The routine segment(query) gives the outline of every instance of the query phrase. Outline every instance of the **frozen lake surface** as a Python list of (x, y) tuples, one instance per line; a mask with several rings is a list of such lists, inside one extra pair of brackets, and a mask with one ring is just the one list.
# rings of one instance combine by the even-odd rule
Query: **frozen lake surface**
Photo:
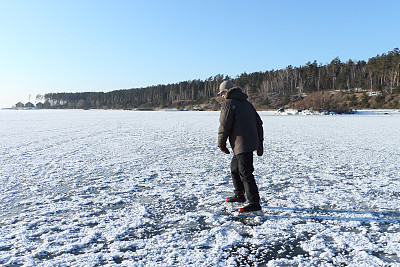
[(146, 266), (227, 266), (248, 265), (275, 266), (308, 265), (337, 266), (367, 266), (400, 265), (400, 149), (400, 113), (359, 113), (363, 115), (323, 116), (274, 116), (272, 112), (259, 112), (264, 122), (265, 140), (263, 157), (255, 157), (255, 174), (262, 200), (263, 216), (241, 217), (232, 211), (237, 208), (224, 203), (224, 198), (232, 194), (229, 167), (231, 156), (221, 153), (216, 146), (219, 112), (111, 111), (34, 110), (30, 111), (0, 111), (0, 266), (97, 266), (101, 265)]

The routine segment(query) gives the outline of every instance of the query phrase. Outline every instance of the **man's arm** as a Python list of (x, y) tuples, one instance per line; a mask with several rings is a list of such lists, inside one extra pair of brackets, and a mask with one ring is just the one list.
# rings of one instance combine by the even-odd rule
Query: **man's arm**
[(220, 124), (218, 132), (218, 147), (225, 153), (230, 151), (226, 148), (226, 143), (232, 128), (233, 122), (233, 112), (232, 108), (231, 101), (224, 101), (221, 107), (221, 111), (220, 118), (219, 120)]
[(262, 156), (264, 152), (263, 149), (264, 134), (263, 127), (263, 123), (258, 113), (256, 111), (256, 119), (257, 131), (258, 135), (259, 143), (257, 151), (257, 155), (259, 156)]

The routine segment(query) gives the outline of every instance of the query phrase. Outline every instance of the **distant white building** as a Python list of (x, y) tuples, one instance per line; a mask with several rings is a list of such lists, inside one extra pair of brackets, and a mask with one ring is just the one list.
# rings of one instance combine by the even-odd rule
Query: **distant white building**
[(381, 95), (381, 92), (374, 91), (370, 91), (369, 93), (368, 91), (368, 96), (377, 96)]
[(18, 108), (16, 109), (20, 108), (24, 108), (25, 106), (22, 102), (18, 102), (15, 106), (15, 108)]
[(33, 103), (29, 102), (25, 104), (25, 108), (30, 108), (28, 109), (32, 108), (35, 108), (35, 105)]
[(41, 102), (40, 102), (36, 104), (36, 108), (39, 109), (40, 109), (44, 108), (44, 104)]

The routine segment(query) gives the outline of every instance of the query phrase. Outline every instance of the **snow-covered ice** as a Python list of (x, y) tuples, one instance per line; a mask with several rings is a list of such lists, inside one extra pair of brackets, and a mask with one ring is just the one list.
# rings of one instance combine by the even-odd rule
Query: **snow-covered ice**
[(261, 112), (265, 132), (264, 157), (255, 157), (255, 174), (262, 199), (263, 215), (252, 217), (241, 217), (231, 211), (236, 208), (224, 203), (224, 198), (232, 193), (229, 169), (231, 155), (222, 154), (216, 147), (219, 112), (117, 111), (91, 110), (29, 110), (23, 111), (0, 111), (0, 266), (97, 266), (101, 265), (146, 266), (228, 266), (246, 265), (283, 266), (301, 265), (306, 266), (369, 266), (400, 265), (400, 149), (400, 113), (359, 113), (355, 115), (329, 116), (275, 116), (273, 112)]

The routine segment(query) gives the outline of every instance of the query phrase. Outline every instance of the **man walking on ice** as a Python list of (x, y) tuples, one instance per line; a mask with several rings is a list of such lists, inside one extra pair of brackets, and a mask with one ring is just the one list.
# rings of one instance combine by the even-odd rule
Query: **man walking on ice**
[(253, 175), (254, 168), (253, 165), (253, 151), (257, 151), (257, 156), (262, 156), (263, 152), (263, 135), (262, 120), (251, 103), (247, 100), (248, 96), (242, 92), (241, 88), (236, 86), (228, 80), (221, 83), (219, 94), (225, 99), (221, 106), (220, 123), (218, 134), (218, 146), (221, 151), (227, 154), (231, 154), (226, 145), (228, 139), (234, 154), (231, 163), (231, 173), (234, 189), (234, 195), (226, 198), (226, 202), (239, 202), (243, 203), (246, 201), (245, 194), (246, 194), (249, 204), (243, 208), (239, 208), (239, 212), (248, 212), (261, 210), (258, 188)]

